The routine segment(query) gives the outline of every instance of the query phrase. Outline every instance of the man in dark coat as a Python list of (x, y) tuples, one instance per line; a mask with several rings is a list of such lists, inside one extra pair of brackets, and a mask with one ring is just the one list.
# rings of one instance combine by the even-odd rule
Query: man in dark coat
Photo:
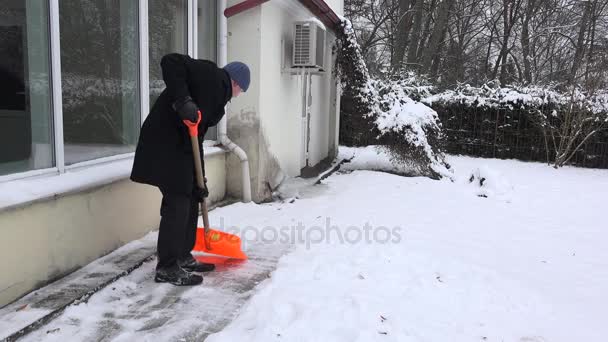
[[(224, 108), (228, 101), (248, 89), (250, 81), (249, 68), (243, 63), (233, 62), (221, 68), (211, 61), (193, 59), (186, 55), (170, 54), (163, 57), (161, 61), (162, 73), (166, 88), (157, 99), (143, 125), (136, 150), (131, 179), (136, 182), (157, 186), (163, 195), (158, 240), (158, 260), (155, 281), (166, 282), (176, 285), (194, 285), (202, 283), (202, 276), (191, 273), (211, 271), (215, 265), (198, 262), (190, 255), (195, 243), (198, 218), (198, 203), (204, 200), (208, 195), (207, 189), (200, 189), (196, 183), (194, 167), (193, 152), (187, 128), (183, 120), (197, 121), (199, 109), (203, 117), (198, 127), (200, 144), (209, 127), (215, 126), (225, 114)], [(200, 145), (201, 160), (203, 160), (203, 149)]]

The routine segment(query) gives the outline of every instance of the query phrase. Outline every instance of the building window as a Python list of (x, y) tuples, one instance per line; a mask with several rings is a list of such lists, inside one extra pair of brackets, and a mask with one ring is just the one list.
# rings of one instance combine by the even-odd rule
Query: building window
[(0, 0), (0, 175), (54, 167), (50, 79), (48, 1), (18, 1)]
[[(134, 152), (141, 125), (141, 107), (153, 104), (165, 87), (160, 66), (162, 56), (174, 52), (193, 55), (198, 58), (217, 61), (217, 0), (139, 0), (84, 0), (30, 1), (0, 0), (0, 151), (0, 180), (22, 177), (14, 174), (37, 170), (28, 174), (63, 171), (66, 165)], [(148, 48), (149, 64), (140, 65), (140, 43)], [(210, 128), (205, 138), (209, 140), (217, 140), (216, 128)], [(147, 25), (148, 35), (140, 40), (139, 24)], [(141, 99), (142, 87), (148, 87), (150, 98)], [(138, 13), (140, 6), (148, 9), (147, 13)], [(141, 84), (140, 77), (149, 80), (149, 84)], [(140, 75), (142, 67), (149, 70)], [(50, 75), (57, 71), (57, 79)], [(50, 60), (57, 54), (57, 60)]]
[(197, 25), (198, 29), (198, 59), (205, 59), (213, 61), (217, 61), (217, 1), (213, 0), (204, 0), (202, 1), (198, 1), (198, 8), (197, 13), (198, 21)]
[(165, 84), (162, 77), (162, 71), (160, 65), (161, 58), (165, 55), (171, 53), (176, 53), (187, 54), (188, 46), (188, 6), (186, 0), (149, 0), (148, 7), (149, 11), (149, 58), (150, 104), (152, 105), (165, 88)]
[(140, 126), (139, 72), (138, 2), (133, 0), (61, 0), (59, 4), (62, 81), (63, 123), (65, 154), (65, 163), (70, 164), (134, 151)]
[[(200, 59), (205, 59), (217, 62), (217, 0), (203, 0), (198, 2), (197, 15), (197, 22), (198, 32), (197, 39), (198, 53), (197, 57)], [(209, 129), (205, 136), (205, 140), (217, 140), (217, 126)]]

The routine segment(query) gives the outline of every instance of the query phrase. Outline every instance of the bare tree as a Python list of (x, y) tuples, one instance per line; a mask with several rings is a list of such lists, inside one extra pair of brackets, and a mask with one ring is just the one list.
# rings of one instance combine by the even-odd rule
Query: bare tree
[(450, 12), (453, 2), (452, 0), (443, 0), (439, 5), (437, 9), (437, 14), (434, 26), (428, 44), (424, 50), (422, 65), (422, 71), (425, 73), (429, 73), (433, 76), (436, 75), (439, 63), (437, 59), (439, 55), (441, 45), (443, 41), (447, 27)]
[(590, 1), (581, 2), (581, 5), (584, 7), (582, 16), (580, 21), (578, 35), (577, 40), (575, 46), (575, 52), (572, 65), (569, 76), (568, 80), (570, 85), (573, 85), (577, 77), (577, 73), (581, 65), (586, 48), (586, 43), (589, 26), (589, 22), (594, 8), (598, 0)]
[(418, 62), (418, 49), (420, 45), (421, 33), (423, 18), (423, 8), (424, 0), (414, 0), (416, 1), (414, 6), (412, 12), (414, 18), (411, 38), (409, 42), (407, 59), (407, 63), (412, 69), (416, 69)]
[(523, 75), (524, 81), (529, 84), (533, 82), (532, 75), (531, 60), (530, 43), (530, 21), (535, 17), (536, 13), (540, 7), (539, 6), (540, 0), (526, 0), (524, 15), (522, 16), (521, 31), (521, 36), (522, 58), (524, 66), (524, 70)]
[(486, 0), (465, 0), (455, 2), (451, 15), (451, 19), (447, 28), (448, 40), (449, 40), (445, 63), (451, 67), (444, 67), (443, 74), (443, 83), (448, 86), (456, 84), (458, 82), (469, 82), (473, 79), (466, 74), (467, 68), (478, 69), (480, 65), (478, 56), (483, 47), (478, 43), (480, 35), (484, 34), (484, 30), (483, 13), (486, 8)]
[(535, 84), (582, 85), (587, 89), (608, 88), (608, 0), (422, 0), (346, 0), (344, 12), (352, 17), (357, 37), (367, 63), (375, 66), (371, 72), (404, 68), (429, 74), (433, 81), (441, 80), (442, 86), (463, 82), (480, 84), (492, 79), (498, 79), (503, 85), (515, 82)]
[(393, 70), (400, 69), (402, 65), (405, 54), (406, 46), (409, 34), (412, 27), (412, 14), (411, 5), (414, 0), (398, 0), (399, 8), (396, 23), (395, 43), (394, 50), (391, 61), (391, 66)]

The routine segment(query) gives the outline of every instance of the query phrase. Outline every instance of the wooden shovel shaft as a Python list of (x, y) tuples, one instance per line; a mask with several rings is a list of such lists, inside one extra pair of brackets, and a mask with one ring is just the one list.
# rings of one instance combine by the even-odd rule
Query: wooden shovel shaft
[[(200, 154), (199, 143), (197, 135), (191, 135), (191, 141), (194, 159), (196, 179), (198, 187), (202, 189), (206, 189), (206, 185), (204, 179), (202, 168), (202, 164)], [(202, 213), (205, 233), (205, 238), (210, 229), (206, 199), (204, 199), (200, 204), (200, 209)], [(211, 249), (206, 238), (205, 239), (205, 244), (207, 249)]]

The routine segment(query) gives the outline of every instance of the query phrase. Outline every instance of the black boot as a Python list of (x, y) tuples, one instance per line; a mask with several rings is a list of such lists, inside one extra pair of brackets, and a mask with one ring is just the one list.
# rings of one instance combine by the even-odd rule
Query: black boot
[(172, 266), (164, 268), (157, 268), (155, 278), (155, 282), (159, 283), (163, 283), (167, 282), (177, 286), (189, 286), (201, 284), (203, 281), (203, 277), (199, 275), (189, 273), (177, 265)]
[(190, 255), (190, 256), (178, 261), (178, 265), (186, 271), (189, 272), (209, 272), (215, 270), (215, 265), (212, 264), (199, 262)]

